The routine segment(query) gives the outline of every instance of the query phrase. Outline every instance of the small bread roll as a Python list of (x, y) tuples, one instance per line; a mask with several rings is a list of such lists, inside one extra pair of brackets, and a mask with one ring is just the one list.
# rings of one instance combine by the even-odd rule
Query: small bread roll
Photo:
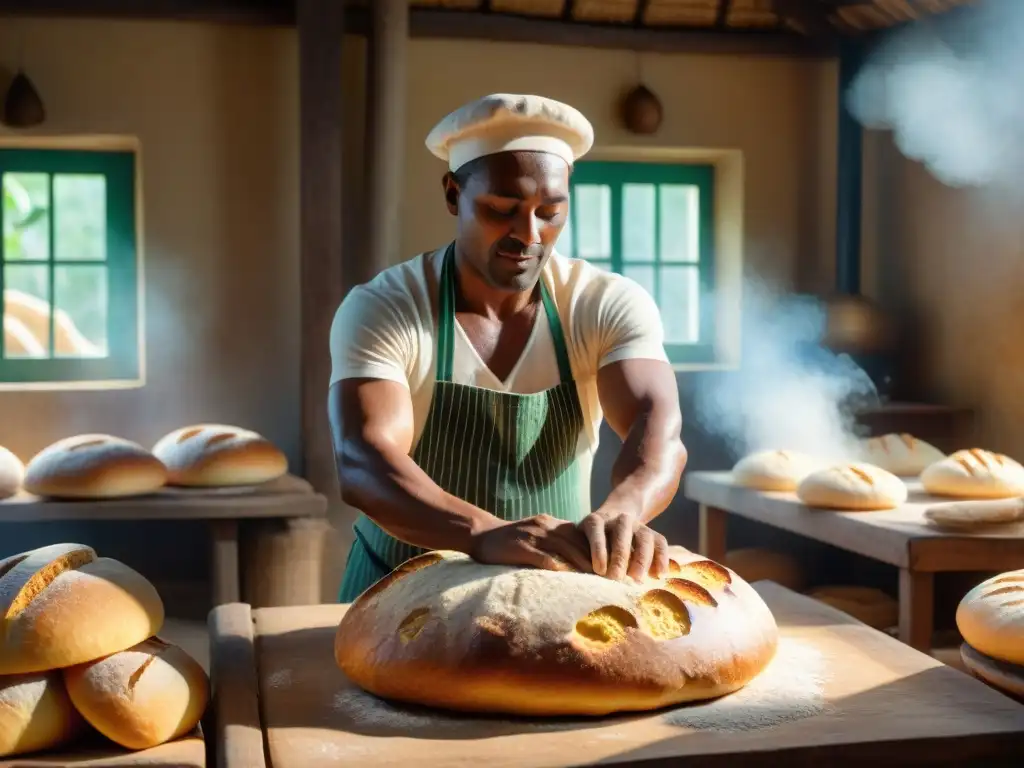
[(749, 583), (764, 580), (773, 581), (787, 588), (798, 592), (802, 590), (805, 582), (803, 570), (794, 558), (782, 553), (760, 548), (743, 548), (728, 551), (722, 564), (731, 569)]
[(956, 614), (956, 624), (964, 640), (978, 652), (994, 659), (1024, 666), (1024, 569), (997, 575), (982, 582), (969, 591), (960, 602)]
[(106, 434), (84, 434), (57, 441), (41, 451), (29, 461), (25, 471), (24, 489), (31, 493), (43, 497), (70, 499), (93, 499), (135, 496), (154, 492), (165, 484), (167, 472), (162, 463), (148, 451), (136, 443)]
[(62, 676), (58, 670), (38, 673), (0, 677), (0, 758), (54, 748), (65, 745), (84, 731), (84, 722), (73, 706), (67, 694)]
[(92, 548), (78, 544), (57, 544), (22, 553), (0, 561), (0, 674), (20, 674), (54, 669), (94, 660), (132, 646), (158, 632), (164, 620), (164, 605), (154, 586), (141, 575), (119, 561), (98, 557)]
[(1017, 497), (1009, 499), (990, 499), (941, 503), (925, 509), (923, 516), (926, 523), (939, 529), (962, 531), (981, 531), (1016, 524), (1024, 521), (1024, 498)]
[(1005, 498), (1024, 496), (1024, 466), (1004, 455), (980, 449), (959, 450), (926, 468), (921, 475), (922, 485), (927, 492), (934, 495), (967, 498)]
[(837, 465), (817, 471), (806, 477), (798, 486), (797, 496), (807, 506), (817, 508), (859, 511), (866, 511), (890, 509), (900, 506), (907, 500), (908, 492), (905, 483), (892, 473), (873, 465), (861, 463), (850, 463)]
[(0, 499), (7, 498), (15, 495), (20, 489), (24, 480), (25, 468), (21, 460), (7, 448), (0, 446)]
[(288, 467), (286, 457), (273, 443), (255, 432), (231, 426), (215, 424), (202, 424), (179, 429), (166, 435), (155, 444), (153, 452), (168, 468), (170, 485), (182, 486), (215, 487), (263, 484), (286, 474)]
[(899, 610), (898, 601), (883, 591), (874, 588), (851, 585), (831, 585), (814, 588), (808, 595), (845, 613), (875, 629), (884, 630), (898, 624)]
[(984, 682), (1001, 691), (1024, 701), (1024, 667), (993, 659), (980, 653), (968, 644), (963, 642), (960, 651), (960, 658), (967, 671)]
[(874, 465), (901, 477), (916, 477), (930, 465), (945, 458), (945, 454), (935, 447), (924, 441), (907, 434), (892, 434), (870, 438), (861, 442), (861, 461)]
[(179, 647), (153, 637), (123, 651), (93, 662), (64, 669), (64, 675), (71, 700), (90, 725), (111, 740), (128, 749), (140, 750), (153, 747), (188, 733), (198, 724), (209, 701), (209, 683), (205, 672), (198, 662)]
[(790, 492), (795, 490), (801, 480), (820, 466), (820, 462), (805, 454), (786, 450), (773, 450), (753, 453), (739, 460), (733, 468), (732, 473), (733, 481), (738, 485), (762, 491), (773, 492)]

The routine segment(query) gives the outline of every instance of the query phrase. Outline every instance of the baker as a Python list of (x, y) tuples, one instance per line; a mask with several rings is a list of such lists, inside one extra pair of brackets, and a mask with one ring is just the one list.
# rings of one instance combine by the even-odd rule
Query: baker
[[(636, 282), (555, 252), (555, 244), (568, 221), (572, 165), (593, 146), (593, 128), (577, 109), (541, 96), (494, 94), (465, 105), (441, 120), (426, 138), (428, 149), (449, 166), (442, 180), (445, 207), (457, 222), (454, 242), (384, 270), (370, 282), (352, 289), (337, 310), (329, 337), (332, 360), (329, 413), (343, 500), (359, 510), (339, 599), (348, 602), (409, 557), (429, 549), (461, 550), (480, 562), (554, 569), (573, 568), (617, 579), (659, 575), (668, 567), (666, 539), (646, 525), (666, 508), (677, 489), (685, 462), (677, 384), (663, 347), (663, 327), (655, 302)], [(603, 418), (622, 440), (607, 499), (594, 510), (590, 498), (591, 469)]]

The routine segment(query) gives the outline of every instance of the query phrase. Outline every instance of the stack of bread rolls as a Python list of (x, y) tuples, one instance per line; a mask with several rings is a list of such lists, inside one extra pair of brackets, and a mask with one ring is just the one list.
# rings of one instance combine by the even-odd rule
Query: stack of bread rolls
[(964, 640), (961, 650), (962, 661), (971, 673), (995, 687), (1019, 698), (1024, 698), (1024, 569), (1000, 574), (983, 581), (968, 592), (959, 604), (956, 615), (956, 624)]
[(164, 607), (158, 592), (147, 579), (119, 561), (98, 556), (92, 548), (78, 544), (56, 544), (0, 559), (0, 757), (68, 746), (91, 727), (115, 743), (132, 750), (145, 749), (182, 736), (195, 728), (209, 700), (209, 683), (204, 669), (182, 650), (157, 638), (164, 620)]

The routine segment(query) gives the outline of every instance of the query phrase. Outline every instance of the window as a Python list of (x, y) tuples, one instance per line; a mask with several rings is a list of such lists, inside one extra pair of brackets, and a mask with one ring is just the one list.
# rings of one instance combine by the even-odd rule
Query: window
[(560, 253), (582, 259), (635, 280), (649, 292), (659, 306), (665, 330), (665, 349), (672, 363), (702, 363), (714, 360), (714, 315), (708, 301), (714, 286), (713, 200), (714, 166), (706, 165), (629, 162), (582, 161), (577, 164), (572, 177), (571, 215), (557, 245)]
[(3, 293), (3, 332), (0, 342), (0, 383), (104, 382), (140, 379), (135, 152), (52, 149), (0, 148), (0, 186), (4, 200), (0, 212), (3, 236), (0, 246), (0, 283)]

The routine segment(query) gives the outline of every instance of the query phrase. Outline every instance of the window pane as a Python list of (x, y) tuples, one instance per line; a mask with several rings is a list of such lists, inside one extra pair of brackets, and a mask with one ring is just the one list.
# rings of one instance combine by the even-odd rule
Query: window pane
[(699, 343), (699, 315), (700, 311), (699, 282), (699, 272), (696, 266), (661, 267), (660, 276), (660, 299), (658, 303), (661, 311), (665, 334), (665, 341), (669, 344)]
[(564, 256), (574, 257), (573, 244), (572, 224), (573, 212), (570, 207), (563, 229), (558, 238), (555, 248), (557, 252)]
[(608, 185), (596, 185), (578, 184), (574, 189), (575, 222), (577, 233), (578, 257), (587, 258), (611, 258), (611, 191)]
[(624, 184), (623, 189), (621, 222), (623, 237), (623, 258), (624, 262), (637, 261), (656, 261), (655, 246), (655, 187), (651, 184)]
[(660, 197), (660, 254), (662, 260), (680, 262), (699, 262), (699, 188), (692, 185), (674, 185), (666, 184), (659, 187)]
[(624, 266), (623, 270), (623, 274), (639, 283), (652, 297), (656, 299), (655, 282), (655, 266)]
[(101, 175), (59, 174), (54, 176), (55, 256), (58, 260), (104, 260), (106, 255), (106, 178)]
[(49, 300), (49, 268), (45, 265), (14, 264), (4, 266), (4, 357), (9, 358), (45, 358), (49, 356), (50, 305)]
[(49, 259), (49, 223), (48, 219), (50, 206), (48, 180), (48, 173), (4, 173), (2, 182), (3, 194), (3, 253), (5, 261), (22, 260), (44, 261)]
[(102, 357), (107, 355), (107, 267), (102, 265), (55, 266), (55, 339), (56, 357)]

